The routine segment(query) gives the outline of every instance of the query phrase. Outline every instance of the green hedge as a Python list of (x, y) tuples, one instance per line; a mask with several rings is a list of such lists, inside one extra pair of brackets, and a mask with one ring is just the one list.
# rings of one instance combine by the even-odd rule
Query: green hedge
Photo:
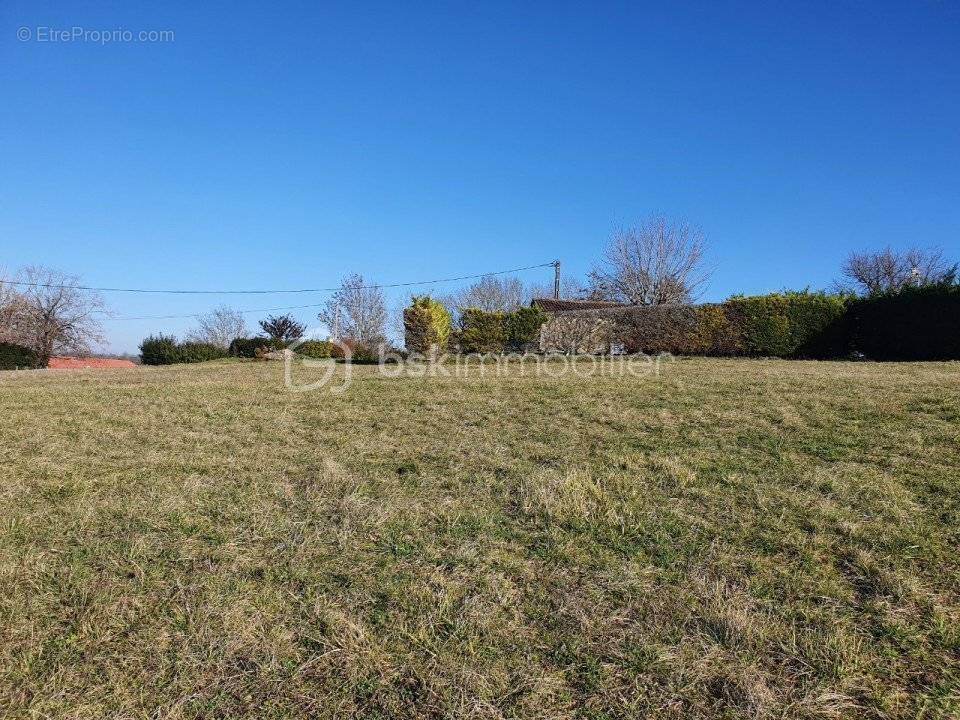
[(235, 338), (230, 344), (228, 351), (229, 355), (242, 358), (256, 358), (258, 350), (267, 351), (282, 349), (284, 345), (283, 341), (266, 337), (254, 337), (252, 338)]
[(187, 342), (179, 343), (175, 337), (160, 334), (156, 336), (149, 336), (140, 344), (141, 360), (144, 365), (161, 365), (200, 362), (227, 357), (228, 351), (214, 344), (195, 342)]
[(473, 353), (502, 352), (506, 349), (521, 350), (539, 342), (540, 327), (550, 318), (538, 307), (523, 307), (511, 312), (490, 312), (474, 308), (461, 309), (461, 329), (455, 333), (454, 339), (460, 352)]
[(460, 329), (456, 336), (457, 342), (461, 352), (472, 353), (503, 352), (508, 338), (505, 312), (489, 312), (474, 308), (466, 308), (461, 310)]
[(597, 317), (607, 317), (612, 323), (611, 337), (615, 341), (621, 342), (627, 352), (653, 354), (668, 352), (672, 354), (697, 355), (742, 354), (743, 347), (742, 336), (733, 320), (734, 314), (723, 305), (709, 304), (696, 306), (641, 306), (608, 312), (597, 310)]
[(850, 303), (847, 315), (847, 327), (850, 350), (877, 360), (960, 360), (960, 286), (943, 284), (916, 288), (908, 288), (896, 294), (858, 298)]
[(724, 303), (689, 306), (641, 306), (610, 310), (585, 311), (581, 315), (611, 322), (611, 340), (622, 342), (628, 352), (706, 355), (769, 356), (791, 358), (844, 358), (854, 354), (877, 360), (937, 360), (960, 359), (960, 286), (949, 284), (904, 289), (900, 293), (859, 298), (847, 295), (805, 291), (790, 291), (757, 296), (733, 296)]
[(637, 306), (619, 309), (584, 311), (581, 315), (612, 323), (611, 340), (623, 343), (626, 352), (654, 354), (665, 352), (682, 355), (770, 356), (783, 357), (836, 357), (848, 354), (848, 321), (846, 317), (849, 296), (806, 291), (787, 292), (756, 296), (734, 296), (722, 304)]
[(842, 326), (849, 296), (801, 290), (755, 296), (734, 296), (724, 304), (729, 310), (727, 316), (732, 327), (739, 330), (745, 354), (757, 356), (798, 357), (829, 357), (844, 354), (846, 333)]
[(26, 347), (10, 343), (0, 343), (0, 370), (8, 370), (32, 368), (36, 368), (40, 366), (40, 360), (34, 351)]
[(539, 342), (540, 328), (548, 319), (547, 315), (538, 307), (522, 307), (512, 312), (506, 314), (505, 320), (506, 324), (506, 332), (508, 344), (515, 349), (520, 349)]

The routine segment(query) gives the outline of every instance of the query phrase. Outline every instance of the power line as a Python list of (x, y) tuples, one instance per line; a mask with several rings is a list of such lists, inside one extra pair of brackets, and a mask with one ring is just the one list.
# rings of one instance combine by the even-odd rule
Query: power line
[[(340, 287), (289, 289), (278, 290), (270, 289), (242, 290), (189, 290), (100, 287), (51, 283), (39, 283), (20, 281), (2, 281), (6, 284), (29, 287), (78, 290), (102, 292), (115, 292), (149, 294), (291, 294), (328, 292), (338, 291)], [(361, 286), (354, 289), (380, 289), (404, 287), (459, 281), (518, 272), (550, 266), (554, 265), (554, 261), (520, 268), (431, 280)]]
[[(195, 318), (202, 314), (202, 311), (188, 314), (172, 315), (138, 316), (108, 316), (104, 319), (111, 320), (154, 320), (177, 319), (184, 319)], [(257, 309), (247, 309), (235, 311), (241, 314), (262, 313), (311, 308), (322, 307), (326, 303), (316, 303), (314, 304)]]
[[(27, 283), (36, 287), (51, 287), (103, 291), (159, 293), (188, 294), (194, 293), (207, 294), (265, 294), (273, 292), (282, 293), (332, 292), (340, 290), (341, 286), (326, 288), (272, 291), (261, 290), (249, 291), (186, 291), (164, 290), (112, 289), (80, 286), (51, 285)], [(359, 286), (352, 289), (384, 289), (445, 283), (520, 272), (528, 270), (554, 266), (556, 261), (512, 269), (439, 279)], [(132, 316), (106, 317), (110, 320), (158, 320), (195, 318), (203, 312), (184, 314), (144, 316)], [(301, 305), (267, 308), (237, 310), (242, 314), (262, 313), (323, 307), (325, 302)]]

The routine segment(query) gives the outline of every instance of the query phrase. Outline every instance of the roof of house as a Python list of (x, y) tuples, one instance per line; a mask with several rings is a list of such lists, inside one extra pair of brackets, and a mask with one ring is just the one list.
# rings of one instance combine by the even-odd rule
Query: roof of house
[(592, 300), (579, 300), (544, 298), (535, 298), (531, 301), (531, 305), (535, 305), (545, 312), (558, 312), (622, 307), (626, 306), (622, 303), (612, 301)]

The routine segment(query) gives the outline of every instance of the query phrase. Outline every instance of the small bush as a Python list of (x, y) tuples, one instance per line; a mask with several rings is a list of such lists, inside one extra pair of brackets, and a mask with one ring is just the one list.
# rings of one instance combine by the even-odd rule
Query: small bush
[(296, 345), (295, 352), (298, 355), (318, 359), (332, 358), (333, 348), (332, 343), (328, 340), (306, 340)]
[(351, 362), (359, 364), (370, 364), (379, 362), (379, 351), (353, 338), (339, 338), (337, 342), (332, 344), (330, 357), (337, 359), (344, 359), (345, 355), (344, 351), (344, 347), (350, 350)]
[(0, 343), (0, 370), (7, 370), (33, 368), (40, 367), (40, 360), (34, 351), (29, 348), (19, 345), (11, 343)]
[(161, 365), (200, 362), (227, 357), (229, 352), (218, 346), (209, 343), (195, 342), (189, 342), (179, 343), (174, 336), (166, 336), (161, 334), (156, 336), (150, 335), (140, 344), (141, 362), (146, 365)]
[(451, 320), (449, 312), (444, 305), (428, 296), (413, 296), (411, 300), (411, 305), (404, 309), (403, 316), (405, 336), (405, 345), (408, 351), (426, 354), (436, 349), (442, 351), (447, 348), (451, 332)]
[(362, 343), (357, 343), (354, 347), (353, 351), (352, 362), (360, 364), (375, 364), (379, 362), (379, 355), (378, 351)]

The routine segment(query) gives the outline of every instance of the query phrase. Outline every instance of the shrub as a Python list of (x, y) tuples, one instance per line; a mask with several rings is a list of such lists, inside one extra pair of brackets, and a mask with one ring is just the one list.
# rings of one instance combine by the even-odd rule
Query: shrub
[(144, 339), (140, 345), (141, 362), (146, 365), (162, 365), (180, 362), (178, 344), (175, 337), (161, 334), (156, 336), (151, 335)]
[(352, 338), (339, 338), (336, 343), (331, 343), (331, 353), (330, 357), (337, 359), (344, 359), (345, 355), (344, 348), (349, 349), (351, 356), (353, 352), (358, 344), (358, 342)]
[(255, 337), (251, 338), (236, 338), (230, 343), (228, 352), (231, 356), (243, 358), (256, 358), (258, 349), (265, 349), (270, 350), (277, 349), (281, 349), (283, 345), (282, 341), (275, 340), (267, 337)]
[(40, 366), (40, 360), (36, 353), (31, 349), (23, 346), (11, 343), (0, 343), (0, 370), (6, 370), (30, 368), (36, 368)]
[(222, 358), (228, 355), (227, 351), (220, 347), (211, 343), (195, 342), (178, 343), (176, 337), (161, 335), (149, 336), (140, 344), (141, 362), (146, 365), (159, 365), (200, 362)]
[(296, 355), (318, 359), (332, 358), (333, 346), (329, 340), (305, 340), (297, 345), (295, 351)]
[(408, 351), (425, 354), (431, 352), (435, 348), (441, 351), (447, 348), (451, 332), (451, 320), (449, 312), (444, 305), (428, 296), (414, 296), (410, 306), (404, 309), (403, 315), (405, 338), (405, 345)]
[(202, 362), (227, 357), (229, 353), (225, 349), (217, 345), (211, 343), (190, 341), (182, 343), (179, 347), (180, 357), (179, 362), (186, 363)]
[(508, 336), (507, 331), (506, 314), (501, 312), (488, 312), (474, 308), (466, 308), (461, 311), (461, 323), (462, 327), (457, 336), (458, 341), (461, 352), (473, 353), (498, 352), (503, 352)]
[(379, 351), (354, 338), (340, 338), (336, 343), (331, 343), (331, 352), (330, 357), (343, 360), (345, 356), (344, 347), (349, 348), (351, 355), (351, 362), (359, 364), (375, 363), (379, 362)]
[(378, 351), (363, 343), (357, 343), (353, 348), (352, 362), (360, 364), (375, 364), (379, 362), (379, 355)]
[(876, 360), (960, 360), (960, 286), (944, 283), (919, 287), (909, 287), (896, 294), (878, 295), (854, 300), (850, 304), (847, 318), (850, 348)]
[(531, 307), (522, 307), (506, 315), (506, 328), (507, 340), (510, 346), (516, 349), (521, 349), (528, 345), (539, 342), (540, 328), (548, 319), (547, 315), (537, 306)]

